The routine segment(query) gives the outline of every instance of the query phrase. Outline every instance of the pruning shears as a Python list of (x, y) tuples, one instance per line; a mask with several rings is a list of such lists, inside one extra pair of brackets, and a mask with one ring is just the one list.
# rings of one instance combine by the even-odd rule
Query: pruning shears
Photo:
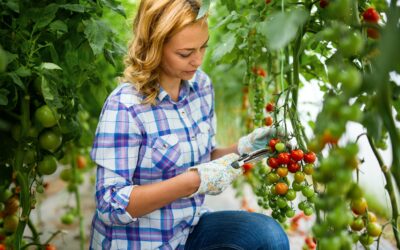
[(257, 150), (247, 154), (242, 154), (238, 160), (237, 160), (230, 164), (233, 168), (237, 169), (244, 165), (246, 163), (256, 162), (271, 155), (272, 154), (270, 149), (269, 148), (265, 148), (263, 149)]

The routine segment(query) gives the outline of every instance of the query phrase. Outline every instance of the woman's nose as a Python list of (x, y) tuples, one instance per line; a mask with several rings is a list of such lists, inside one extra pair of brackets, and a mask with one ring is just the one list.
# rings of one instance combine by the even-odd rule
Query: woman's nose
[(201, 64), (203, 59), (204, 53), (198, 52), (196, 52), (191, 62), (191, 65), (197, 67), (199, 67)]

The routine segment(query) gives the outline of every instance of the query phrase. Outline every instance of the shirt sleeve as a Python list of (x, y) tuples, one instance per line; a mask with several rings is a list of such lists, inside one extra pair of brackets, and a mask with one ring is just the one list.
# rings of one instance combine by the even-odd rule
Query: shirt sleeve
[(210, 80), (211, 96), (211, 108), (210, 113), (211, 125), (213, 133), (212, 132), (211, 139), (211, 153), (217, 146), (216, 138), (217, 128), (217, 119), (215, 111), (215, 94), (213, 86), (211, 81)]
[(138, 219), (132, 217), (126, 210), (130, 197), (131, 192), (135, 185), (132, 180), (133, 175), (138, 161), (140, 144), (142, 139), (140, 130), (127, 107), (118, 101), (111, 99), (106, 102), (101, 113), (91, 153), (91, 157), (97, 165), (96, 192), (96, 208), (99, 218), (106, 224), (121, 225), (130, 223)]

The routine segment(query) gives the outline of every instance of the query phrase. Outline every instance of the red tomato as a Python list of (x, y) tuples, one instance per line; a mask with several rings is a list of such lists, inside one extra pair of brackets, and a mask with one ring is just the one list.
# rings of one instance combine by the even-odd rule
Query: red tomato
[(53, 246), (55, 245), (48, 243), (50, 244), (46, 244), (45, 250), (57, 250), (56, 246)]
[(311, 151), (305, 154), (304, 155), (304, 161), (307, 163), (314, 163), (316, 159), (316, 156), (314, 152)]
[(244, 174), (247, 175), (252, 169), (254, 167), (252, 163), (246, 163), (242, 166), (244, 170)]
[(373, 39), (378, 39), (380, 35), (378, 30), (374, 28), (367, 28), (367, 36)]
[(316, 248), (316, 244), (313, 239), (312, 237), (306, 237), (305, 240), (305, 242), (309, 249), (314, 249)]
[(84, 169), (86, 167), (87, 163), (87, 162), (85, 157), (81, 155), (78, 155), (76, 160), (77, 166), (80, 169)]
[(300, 149), (294, 149), (296, 150), (292, 150), (291, 153), (291, 158), (295, 161), (301, 161), (303, 158), (304, 154), (302, 150)]
[(286, 152), (282, 152), (284, 153), (279, 153), (278, 156), (278, 163), (281, 164), (288, 164), (290, 161), (290, 154)]
[(272, 112), (274, 109), (274, 104), (270, 102), (270, 103), (267, 104), (265, 108), (267, 112)]
[(6, 250), (6, 246), (4, 244), (0, 244), (0, 250)]
[(264, 69), (260, 68), (258, 68), (257, 71), (257, 75), (261, 77), (266, 77), (266, 73)]
[(378, 22), (380, 18), (379, 13), (372, 7), (370, 7), (364, 11), (362, 15), (364, 19), (364, 21), (373, 23), (377, 23)]
[(278, 167), (279, 165), (278, 159), (271, 157), (269, 158), (268, 159), (267, 164), (272, 168), (274, 169)]
[(265, 119), (265, 125), (267, 126), (271, 126), (273, 123), (273, 118), (271, 116), (267, 116)]
[(300, 170), (301, 167), (300, 166), (297, 162), (291, 161), (287, 164), (287, 169), (290, 171), (288, 172), (295, 173)]
[(268, 4), (272, 1), (270, 0), (265, 0), (265, 3)]
[(332, 135), (330, 131), (328, 130), (324, 131), (324, 132), (322, 136), (322, 142), (324, 145), (327, 144), (332, 144), (336, 145), (338, 142), (339, 138), (336, 137)]
[(320, 0), (320, 7), (322, 8), (326, 8), (329, 4), (329, 0)]
[(280, 143), (280, 140), (276, 138), (273, 139), (272, 138), (269, 142), (269, 145), (271, 149), (271, 151), (275, 151), (275, 146), (279, 141)]
[(285, 195), (288, 191), (288, 185), (286, 183), (280, 182), (281, 183), (277, 183), (275, 186), (275, 190), (276, 194), (281, 195)]
[(253, 73), (261, 77), (266, 77), (266, 73), (265, 70), (260, 67), (253, 67), (252, 70)]

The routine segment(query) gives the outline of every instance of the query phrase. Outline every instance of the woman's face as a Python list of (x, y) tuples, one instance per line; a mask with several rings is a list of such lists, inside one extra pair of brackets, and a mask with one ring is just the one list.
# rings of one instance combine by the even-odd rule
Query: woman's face
[(201, 65), (209, 37), (207, 21), (200, 21), (187, 26), (170, 38), (168, 42), (164, 44), (161, 66), (161, 76), (168, 79), (180, 82), (180, 80), (187, 80), (191, 79), (199, 66)]

